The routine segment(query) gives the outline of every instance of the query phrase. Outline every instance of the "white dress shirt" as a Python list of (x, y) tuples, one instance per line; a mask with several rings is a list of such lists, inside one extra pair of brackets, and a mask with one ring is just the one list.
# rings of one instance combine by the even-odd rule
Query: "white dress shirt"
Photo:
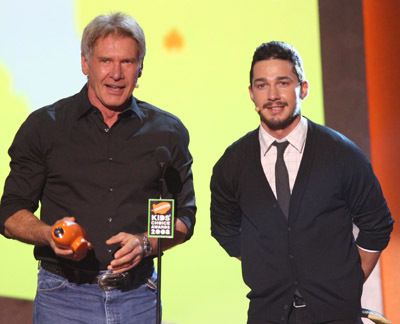
[[(284, 160), (288, 171), (290, 191), (292, 192), (297, 175), (299, 169), (305, 146), (308, 126), (307, 119), (301, 115), (300, 121), (293, 131), (284, 138), (280, 140), (276, 139), (265, 131), (261, 125), (259, 128), (259, 136), (260, 148), (261, 162), (263, 169), (265, 175), (276, 198), (275, 171), (275, 166), (277, 158), (277, 147), (271, 144), (275, 141), (280, 142), (288, 141), (289, 143), (284, 153)], [(360, 247), (359, 248), (368, 252), (380, 252), (378, 251), (368, 250)]]
[(259, 127), (259, 133), (261, 162), (264, 173), (276, 198), (275, 175), (275, 165), (277, 157), (277, 147), (271, 144), (275, 141), (280, 142), (288, 141), (289, 144), (284, 153), (284, 160), (288, 171), (290, 190), (292, 192), (300, 165), (304, 150), (308, 125), (306, 118), (302, 116), (301, 117), (300, 121), (293, 131), (283, 139), (278, 140), (266, 132), (262, 126)]

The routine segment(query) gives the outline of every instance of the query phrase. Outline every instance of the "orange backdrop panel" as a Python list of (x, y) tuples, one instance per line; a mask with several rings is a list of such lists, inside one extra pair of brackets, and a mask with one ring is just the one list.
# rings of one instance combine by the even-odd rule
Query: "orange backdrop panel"
[(400, 112), (400, 21), (400, 0), (364, 0), (363, 4), (367, 82), (371, 143), (371, 152), (374, 169), (380, 181), (393, 216), (396, 221), (395, 227), (389, 247), (382, 253), (381, 263), (384, 310), (385, 314), (392, 323), (400, 323), (400, 304), (399, 300), (400, 284), (400, 215)]

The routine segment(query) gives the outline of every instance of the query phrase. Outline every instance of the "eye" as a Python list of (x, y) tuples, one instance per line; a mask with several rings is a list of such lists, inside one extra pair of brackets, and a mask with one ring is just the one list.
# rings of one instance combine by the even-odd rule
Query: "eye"
[(124, 62), (122, 63), (129, 64), (135, 64), (136, 63), (136, 59), (127, 59), (122, 61)]
[(256, 88), (257, 88), (261, 89), (259, 88), (265, 88), (266, 84), (264, 83), (258, 83), (260, 84), (256, 84)]
[(101, 61), (99, 62), (104, 63), (108, 63), (109, 61), (109, 59), (105, 58), (99, 60)]
[(289, 84), (289, 82), (287, 81), (280, 81), (279, 84), (281, 86), (288, 86)]

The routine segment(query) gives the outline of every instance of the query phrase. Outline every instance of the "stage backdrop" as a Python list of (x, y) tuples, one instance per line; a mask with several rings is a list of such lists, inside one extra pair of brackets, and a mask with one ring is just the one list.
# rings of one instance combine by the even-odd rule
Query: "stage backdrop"
[[(165, 253), (163, 260), (163, 319), (168, 322), (189, 324), (206, 323), (245, 323), (248, 302), (245, 296), (248, 290), (242, 281), (239, 261), (228, 256), (210, 235), (209, 205), (210, 201), (209, 182), (213, 166), (227, 146), (247, 132), (256, 128), (259, 122), (248, 93), (250, 63), (255, 48), (263, 42), (274, 40), (285, 41), (295, 46), (303, 56), (307, 79), (310, 83), (310, 95), (303, 104), (303, 113), (316, 122), (324, 124), (318, 5), (318, 0), (300, 1), (296, 0), (210, 1), (157, 0), (149, 1), (104, 1), (100, 0), (52, 1), (39, 0), (34, 2), (3, 2), (0, 27), (3, 31), (0, 55), (0, 180), (2, 184), (9, 171), (7, 150), (19, 126), (33, 110), (79, 91), (85, 82), (80, 66), (80, 39), (84, 26), (97, 15), (114, 11), (122, 11), (135, 17), (144, 30), (147, 43), (147, 54), (144, 61), (143, 75), (139, 80), (140, 88), (135, 90), (134, 95), (180, 117), (189, 130), (191, 137), (190, 149), (194, 158), (193, 170), (198, 209), (195, 233), (190, 241)], [(32, 255), (32, 246), (0, 237), (2, 264), (0, 271), (0, 296), (33, 299), (36, 287), (37, 264)]]

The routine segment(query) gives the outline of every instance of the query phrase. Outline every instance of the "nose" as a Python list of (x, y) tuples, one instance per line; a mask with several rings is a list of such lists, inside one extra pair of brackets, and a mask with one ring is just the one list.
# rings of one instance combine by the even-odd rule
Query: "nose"
[(110, 71), (110, 77), (114, 80), (118, 80), (123, 78), (123, 72), (120, 64), (118, 63), (114, 63)]
[(276, 85), (271, 85), (268, 89), (268, 94), (267, 92), (268, 100), (273, 101), (280, 99), (280, 95), (279, 90)]

